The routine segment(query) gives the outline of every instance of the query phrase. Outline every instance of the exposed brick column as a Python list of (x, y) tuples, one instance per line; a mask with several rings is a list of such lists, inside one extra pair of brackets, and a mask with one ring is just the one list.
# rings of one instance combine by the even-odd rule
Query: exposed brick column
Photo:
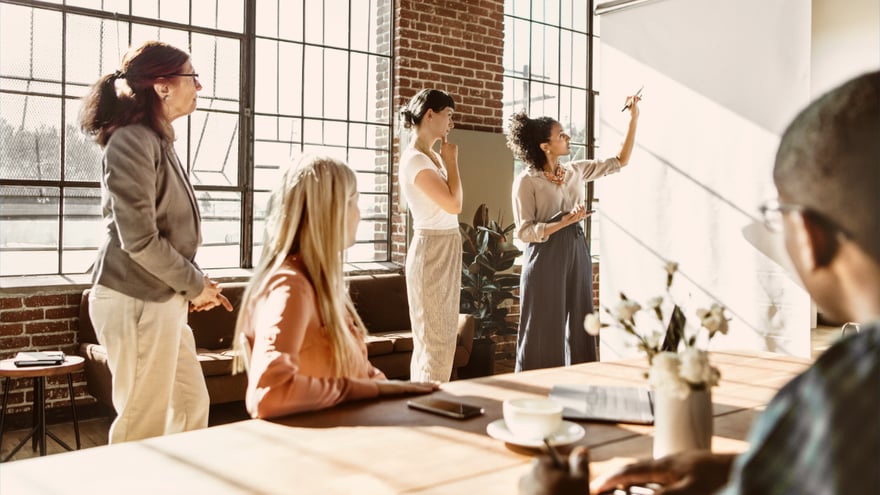
[[(394, 88), (395, 116), (415, 93), (424, 88), (435, 88), (449, 92), (456, 101), (455, 126), (460, 129), (501, 133), (503, 128), (502, 116), (504, 28), (504, 0), (398, 0), (395, 5)], [(392, 217), (393, 261), (403, 263), (405, 252), (406, 218), (395, 211)], [(399, 150), (398, 136), (395, 136), (393, 179), (395, 185), (394, 198), (398, 198), (397, 178)]]

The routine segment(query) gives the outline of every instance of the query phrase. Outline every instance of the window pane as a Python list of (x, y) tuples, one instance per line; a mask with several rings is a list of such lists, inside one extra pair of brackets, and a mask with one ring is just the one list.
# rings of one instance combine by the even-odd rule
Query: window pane
[(102, 152), (98, 144), (89, 136), (80, 131), (78, 120), (78, 114), (81, 106), (79, 100), (67, 100), (65, 109), (66, 119), (65, 129), (66, 131), (64, 164), (65, 168), (65, 180), (82, 182), (89, 181), (99, 182), (101, 178)]
[(530, 106), (528, 113), (531, 117), (548, 116), (558, 120), (559, 104), (559, 87), (551, 84), (533, 83), (529, 86), (531, 91), (529, 96)]
[(508, 75), (512, 75), (522, 77), (530, 77), (531, 71), (529, 66), (530, 48), (529, 42), (530, 36), (530, 24), (526, 21), (517, 19), (505, 24), (508, 26), (513, 25), (508, 30), (510, 37), (505, 39), (505, 54), (511, 49), (510, 55), (505, 55), (505, 72)]
[(526, 94), (528, 93), (529, 85), (528, 81), (522, 79), (505, 77), (504, 80), (504, 91), (503, 120), (506, 125), (512, 114), (524, 110), (528, 110), (528, 104)]
[(153, 40), (159, 40), (185, 50), (189, 50), (189, 34), (185, 31), (164, 27), (148, 26), (135, 24), (131, 26), (132, 32), (131, 46), (137, 46), (146, 41)]
[(121, 14), (128, 14), (130, 2), (127, 0), (75, 0), (57, 0), (53, 3), (65, 3), (66, 5), (89, 8), (96, 10), (101, 10), (111, 12), (117, 12)]
[(102, 219), (101, 198), (101, 192), (99, 188), (68, 188), (64, 190), (63, 239), (62, 272), (67, 273), (87, 273), (95, 262), (98, 249), (104, 240), (105, 231)]
[[(304, 25), (303, 17), (304, 13), (304, 0), (283, 0), (279, 2), (279, 8), (277, 14), (279, 29), (278, 37), (285, 40), (300, 41), (304, 39), (303, 33)], [(259, 2), (256, 10), (262, 10)]]
[(571, 144), (585, 144), (586, 139), (587, 99), (587, 95), (586, 91), (562, 87), (560, 89), (560, 108), (559, 120), (571, 137)]
[(514, 15), (514, 16), (527, 18), (530, 17), (530, 8), (531, 0), (506, 0), (505, 3), (505, 14)]
[(309, 116), (322, 116), (323, 112), (324, 94), (323, 96), (324, 84), (323, 78), (325, 73), (324, 64), (324, 57), (325, 50), (316, 47), (306, 46), (303, 67), (309, 67), (311, 70), (303, 72), (304, 81), (303, 114)]
[(588, 24), (589, 20), (588, 3), (586, 0), (561, 0), (562, 10), (560, 18), (560, 25), (565, 28), (575, 30), (584, 33), (588, 32)]
[(212, 268), (238, 266), (240, 255), (240, 226), (241, 198), (238, 193), (213, 191), (196, 191), (201, 215), (202, 245), (199, 249), (196, 259), (201, 268)]
[(569, 85), (584, 88), (587, 84), (587, 67), (588, 63), (586, 50), (588, 46), (588, 40), (586, 35), (579, 34), (566, 31), (561, 32), (562, 39), (560, 45), (561, 51), (560, 55), (561, 65), (560, 84)]
[(351, 44), (350, 49), (376, 53), (378, 49), (378, 40), (379, 24), (377, 21), (377, 10), (383, 1), (357, 1), (351, 3), (351, 27), (350, 32)]
[(358, 190), (362, 192), (388, 192), (388, 177), (387, 173), (379, 172), (377, 168), (386, 168), (387, 156), (387, 151), (364, 150), (352, 149), (350, 152), (349, 165), (358, 172)]
[[(122, 58), (129, 45), (127, 38), (127, 23), (118, 22), (74, 15), (67, 16), (66, 71), (67, 82), (79, 87), (73, 91), (75, 96), (84, 96), (90, 86), (102, 76), (120, 68)], [(100, 33), (99, 37), (94, 35)]]
[(348, 53), (341, 50), (325, 49), (323, 63), (324, 71), (323, 84), (324, 82), (323, 95), (324, 102), (322, 115), (326, 118), (347, 119), (348, 101), (348, 90), (349, 70)]
[[(324, 37), (323, 44), (343, 48), (349, 47), (348, 37), (349, 35), (349, 14), (348, 10), (349, 0), (324, 0), (324, 20), (323, 18), (324, 30), (323, 35)], [(317, 2), (310, 2), (306, 10), (311, 9), (313, 4), (317, 4)]]
[(550, 82), (559, 82), (559, 69), (558, 65), (559, 53), (559, 31), (557, 28), (549, 27), (537, 24), (532, 24), (531, 67), (532, 77), (539, 80)]
[(189, 2), (185, 2), (178, 0), (139, 0), (132, 3), (132, 11), (133, 15), (185, 24), (189, 23)]
[[(23, 7), (5, 5), (0, 5), (0, 46), (11, 47), (4, 50), (0, 60), (0, 74), (5, 77), (14, 77), (29, 80), (57, 82), (61, 80), (61, 53), (61, 37), (56, 34), (62, 31), (62, 19), (60, 13)], [(58, 92), (57, 88), (41, 88), (42, 91)], [(34, 86), (28, 86), (27, 90), (35, 91)]]
[(324, 26), (325, 10), (323, 2), (313, 0), (305, 3), (305, 42), (320, 45), (325, 44), (324, 32), (325, 24)]
[(202, 108), (219, 109), (237, 112), (239, 105), (240, 84), (239, 77), (229, 77), (240, 73), (240, 44), (238, 40), (201, 35), (193, 35), (191, 55), (193, 67), (199, 75), (199, 81), (203, 87), (199, 94), (199, 106)]
[[(59, 130), (61, 119), (61, 103), (59, 99), (29, 95), (0, 94), (0, 135), (3, 139), (0, 143), (0, 179), (60, 180), (61, 137)], [(7, 117), (17, 119), (16, 121), (7, 120)]]
[(192, 24), (195, 25), (237, 32), (243, 32), (244, 10), (244, 0), (192, 0)]
[(230, 114), (196, 111), (191, 118), (192, 132), (190, 139), (190, 157), (188, 165), (194, 184), (231, 186), (238, 185), (238, 149), (239, 123), (237, 114)]
[(0, 263), (3, 275), (47, 274), (58, 273), (58, 268), (59, 188), (41, 187), (0, 186), (0, 216), (3, 220), (0, 224)]
[(532, 5), (531, 16), (532, 20), (545, 23), (559, 25), (559, 0), (531, 0)]

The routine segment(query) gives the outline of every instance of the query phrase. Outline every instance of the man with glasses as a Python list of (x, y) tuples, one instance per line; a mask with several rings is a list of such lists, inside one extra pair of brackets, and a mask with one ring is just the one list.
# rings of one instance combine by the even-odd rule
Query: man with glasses
[[(880, 493), (880, 326), (880, 71), (857, 77), (819, 98), (798, 115), (785, 132), (775, 159), (774, 178), (779, 198), (760, 207), (767, 226), (783, 232), (786, 249), (801, 280), (822, 311), (834, 320), (860, 322), (862, 331), (843, 338), (823, 353), (809, 369), (784, 386), (756, 421), (749, 436), (749, 449), (740, 456), (693, 451), (636, 463), (592, 484), (592, 493), (613, 493), (615, 488), (648, 483), (661, 484), (656, 494), (823, 494)], [(572, 480), (579, 477), (586, 492), (587, 477), (583, 470), (553, 469), (549, 463), (537, 462), (533, 472), (523, 478), (521, 487), (525, 493), (570, 493)], [(572, 459), (572, 466), (582, 465), (582, 459)]]

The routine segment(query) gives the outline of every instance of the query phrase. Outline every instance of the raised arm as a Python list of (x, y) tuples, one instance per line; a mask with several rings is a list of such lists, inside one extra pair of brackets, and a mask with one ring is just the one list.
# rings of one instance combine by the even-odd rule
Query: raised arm
[(622, 167), (628, 164), (634, 145), (638, 119), (640, 111), (639, 106), (640, 97), (634, 95), (627, 98), (627, 102), (630, 112), (630, 120), (625, 138), (620, 151), (617, 156)]

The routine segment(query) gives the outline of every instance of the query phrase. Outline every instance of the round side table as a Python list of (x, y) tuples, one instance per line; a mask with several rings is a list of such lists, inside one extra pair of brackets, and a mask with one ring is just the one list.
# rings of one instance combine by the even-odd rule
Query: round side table
[(69, 451), (73, 449), (46, 428), (45, 407), (45, 378), (52, 376), (67, 375), (69, 397), (72, 409), (76, 444), (76, 450), (80, 449), (80, 439), (74, 394), (72, 374), (84, 369), (84, 358), (73, 355), (66, 355), (63, 363), (58, 365), (23, 367), (16, 367), (13, 359), (0, 360), (0, 377), (5, 377), (2, 411), (0, 415), (0, 444), (2, 444), (3, 426), (6, 412), (10, 380), (14, 378), (33, 378), (33, 392), (34, 396), (33, 415), (33, 427), (29, 434), (13, 449), (3, 461), (8, 461), (28, 440), (32, 440), (32, 447), (35, 451), (38, 443), (41, 457), (46, 455), (46, 448), (47, 436)]

